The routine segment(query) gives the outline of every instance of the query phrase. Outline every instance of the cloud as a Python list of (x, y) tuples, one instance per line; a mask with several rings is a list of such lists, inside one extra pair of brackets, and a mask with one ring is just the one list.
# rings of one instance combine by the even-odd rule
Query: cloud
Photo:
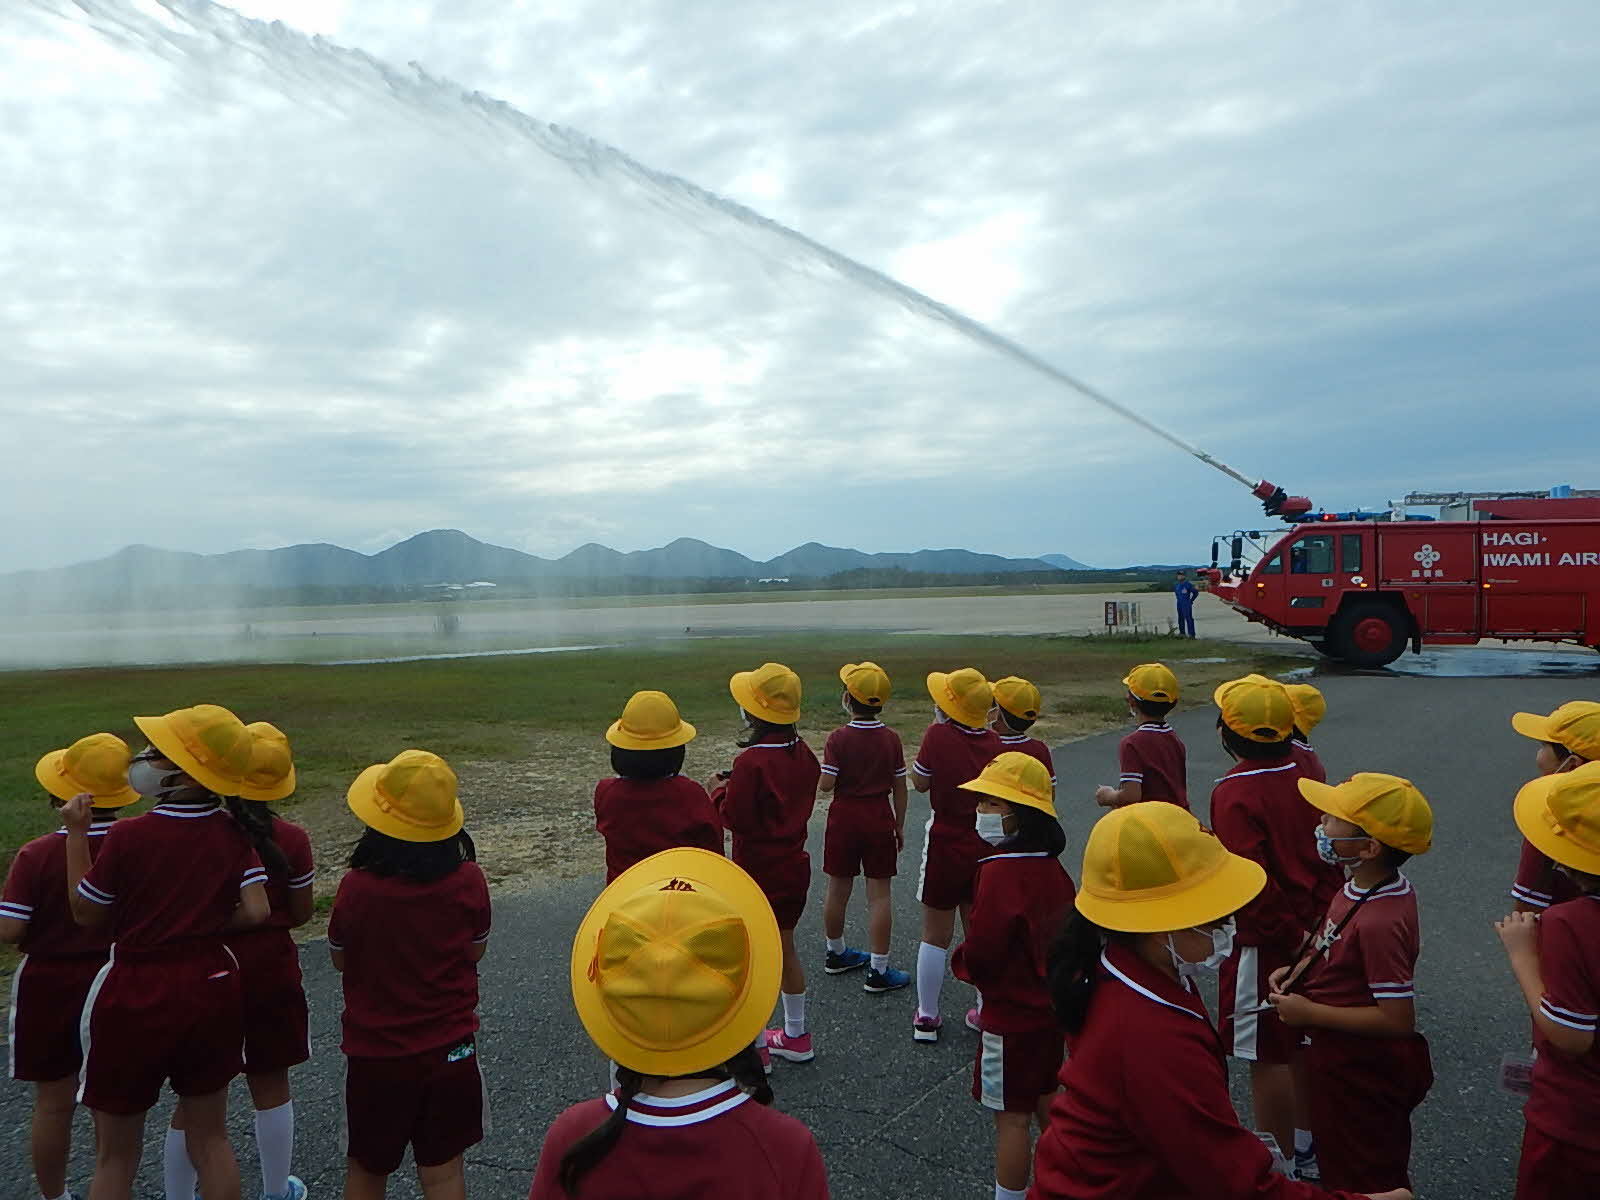
[(607, 142), (927, 290), (1228, 461), (1337, 506), (1379, 502), (1415, 487), (1592, 484), (1570, 435), (1595, 424), (1594, 256), (1573, 252), (1600, 235), (1600, 45), (1577, 2), (1517, 12), (1501, 5), (1083, 4), (1070, 15), (1009, 5), (784, 6), (644, 0), (631, 5), (252, 0), (239, 11), (324, 35), (324, 44), (184, 0), (20, 0), (0, 14), (12, 60), (0, 72), (0, 270), (21, 284), (0, 300), (0, 404), (17, 453), (0, 501), (32, 517), (0, 530), (0, 562), (29, 567), (86, 558), (136, 540), (211, 552), (270, 537), (368, 548), (395, 534), (445, 525), (548, 555), (593, 538), (630, 550), (688, 533), (762, 558), (810, 538), (874, 550), (950, 545), (1014, 554), (1059, 550), (1098, 563), (1201, 556), (1209, 535), (1256, 519), (1243, 490), (1157, 440), (945, 327), (846, 281), (801, 251), (534, 124), (420, 78), (404, 64)]

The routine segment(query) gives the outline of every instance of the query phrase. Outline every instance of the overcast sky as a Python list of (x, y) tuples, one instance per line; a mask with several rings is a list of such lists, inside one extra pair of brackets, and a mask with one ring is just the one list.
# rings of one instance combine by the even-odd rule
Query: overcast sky
[[(967, 313), (1239, 468), (1334, 507), (1379, 503), (1417, 488), (1600, 486), (1600, 17), (1591, 0), (1394, 2), (756, 3), (751, 0), (247, 0), (236, 11), (290, 28), (234, 25), (208, 6), (170, 0), (199, 24), (166, 17), (154, 0), (7, 0), (0, 8), (0, 392), (6, 435), (0, 563), (23, 568), (81, 561), (135, 541), (204, 552), (325, 540), (369, 552), (423, 529), (455, 526), (485, 540), (553, 557), (590, 540), (635, 550), (688, 534), (762, 558), (810, 539), (879, 551), (951, 546), (1018, 555), (1059, 551), (1098, 565), (1202, 558), (1212, 535), (1259, 519), (1244, 489), (1145, 432), (699, 202), (627, 183), (600, 157), (563, 161), (461, 88), (577, 131), (776, 220)], [(374, 67), (333, 47), (356, 48), (398, 70), (387, 87)]]

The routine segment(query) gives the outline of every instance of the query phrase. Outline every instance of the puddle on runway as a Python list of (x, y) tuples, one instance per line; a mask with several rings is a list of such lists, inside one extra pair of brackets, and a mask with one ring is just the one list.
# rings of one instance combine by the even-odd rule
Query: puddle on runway
[(1358, 668), (1330, 660), (1323, 661), (1314, 666), (1292, 670), (1281, 677), (1287, 679), (1308, 679), (1318, 675), (1422, 676), (1457, 678), (1493, 677), (1548, 678), (1574, 678), (1600, 681), (1600, 653), (1554, 653), (1543, 650), (1516, 650), (1475, 647), (1441, 647), (1428, 649), (1419, 654), (1406, 653), (1385, 668)]

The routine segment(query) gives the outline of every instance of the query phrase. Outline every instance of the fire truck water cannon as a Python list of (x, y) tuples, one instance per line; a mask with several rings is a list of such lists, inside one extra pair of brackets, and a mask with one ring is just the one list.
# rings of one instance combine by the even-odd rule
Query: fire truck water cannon
[(1312, 503), (1308, 498), (1288, 495), (1285, 489), (1263, 479), (1253, 487), (1252, 494), (1261, 501), (1265, 515), (1292, 522), (1305, 518), (1312, 508)]

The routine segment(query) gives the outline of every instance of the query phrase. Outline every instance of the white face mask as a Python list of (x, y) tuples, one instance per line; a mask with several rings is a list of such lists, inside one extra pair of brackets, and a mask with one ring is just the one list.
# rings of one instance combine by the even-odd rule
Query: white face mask
[(949, 722), (948, 716), (936, 705), (933, 711), (933, 717), (935, 725)]
[(1004, 827), (1004, 817), (1001, 813), (981, 812), (976, 813), (975, 825), (979, 836), (992, 845), (998, 844), (1007, 837)]
[(130, 763), (128, 770), (128, 782), (130, 787), (142, 796), (158, 799), (164, 799), (189, 789), (182, 781), (185, 777), (182, 771), (175, 769), (163, 771), (149, 759), (137, 758)]
[(1212, 945), (1211, 953), (1197, 963), (1186, 960), (1175, 950), (1170, 933), (1165, 944), (1180, 978), (1193, 978), (1217, 972), (1222, 964), (1233, 953), (1236, 928), (1236, 921), (1231, 917), (1221, 925), (1208, 930), (1194, 928), (1194, 932), (1204, 933), (1210, 938)]
[(841, 710), (847, 718), (855, 719), (855, 714), (851, 706), (848, 692), (841, 696), (840, 704)]

